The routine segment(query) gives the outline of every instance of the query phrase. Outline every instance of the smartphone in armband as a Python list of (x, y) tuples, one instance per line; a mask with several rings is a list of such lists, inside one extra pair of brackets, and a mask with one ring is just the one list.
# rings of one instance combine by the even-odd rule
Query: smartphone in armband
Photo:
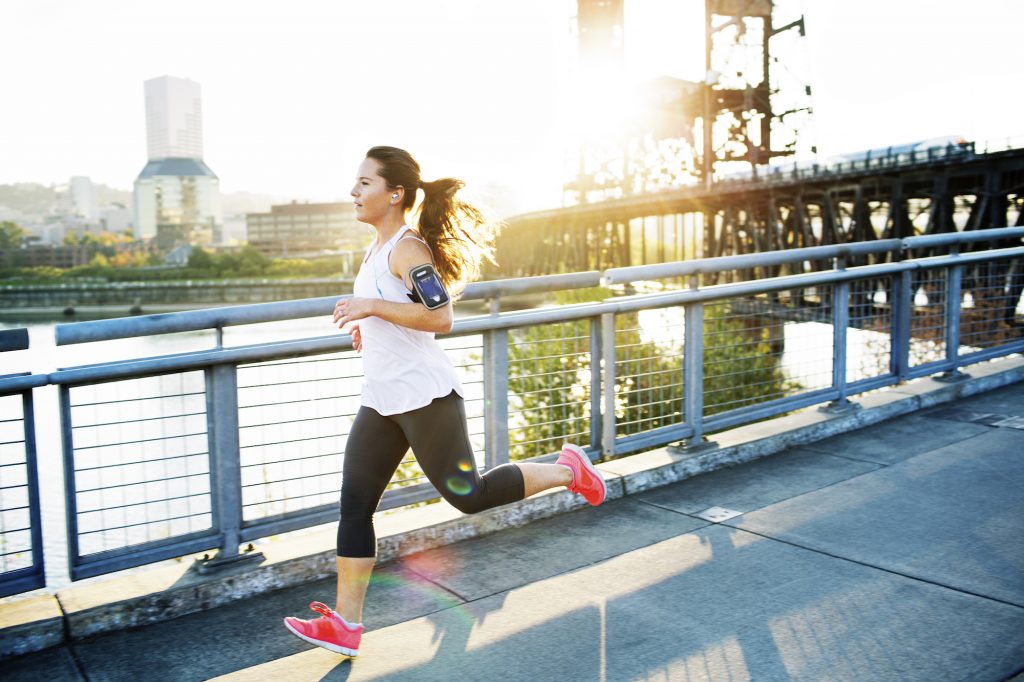
[(410, 272), (410, 277), (414, 290), (418, 295), (421, 303), (428, 309), (433, 310), (447, 305), (450, 299), (448, 294), (437, 272), (431, 263), (414, 267)]

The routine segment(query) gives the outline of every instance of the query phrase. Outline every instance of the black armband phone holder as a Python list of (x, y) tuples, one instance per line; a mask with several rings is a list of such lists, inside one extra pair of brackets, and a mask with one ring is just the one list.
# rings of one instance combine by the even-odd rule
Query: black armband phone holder
[(433, 310), (447, 305), (450, 298), (436, 270), (431, 263), (414, 267), (410, 272), (410, 277), (413, 287), (414, 293), (418, 295), (419, 301), (428, 309)]

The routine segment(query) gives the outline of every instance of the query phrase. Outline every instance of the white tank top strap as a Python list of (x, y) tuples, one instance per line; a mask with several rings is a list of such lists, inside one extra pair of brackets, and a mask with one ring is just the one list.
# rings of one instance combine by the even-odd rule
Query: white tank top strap
[(412, 228), (406, 225), (399, 231), (397, 240), (395, 241), (390, 250), (387, 257), (387, 263), (390, 270), (390, 259), (395, 247), (397, 247), (398, 243), (406, 239), (413, 239), (422, 243), (427, 249), (430, 254), (432, 265), (434, 261), (432, 252), (428, 243), (416, 234), (412, 233)]

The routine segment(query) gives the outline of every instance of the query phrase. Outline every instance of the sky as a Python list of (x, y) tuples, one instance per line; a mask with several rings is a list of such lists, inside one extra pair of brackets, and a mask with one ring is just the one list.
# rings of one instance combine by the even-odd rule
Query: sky
[[(87, 175), (97, 182), (128, 190), (146, 161), (143, 81), (163, 75), (188, 78), (202, 85), (205, 159), (219, 177), (223, 192), (245, 191), (312, 200), (345, 199), (363, 152), (377, 143), (406, 147), (420, 160), (425, 180), (452, 174), (476, 186), (499, 185), (511, 190), (524, 210), (558, 205), (567, 167), (566, 150), (587, 117), (575, 76), (574, 0), (396, 0), (392, 1), (308, 0), (177, 0), (171, 4), (129, 0), (0, 0), (0, 99), (0, 182), (66, 183), (72, 175)], [(812, 84), (814, 114), (803, 134), (823, 156), (948, 135), (980, 140), (1015, 137), (1024, 144), (1024, 96), (1015, 67), (1024, 3), (1014, 0), (857, 0), (779, 0), (777, 23), (804, 13), (808, 38), (789, 41), (782, 75)], [(704, 77), (702, 0), (625, 0), (625, 77), (633, 81), (667, 75), (694, 80)]]

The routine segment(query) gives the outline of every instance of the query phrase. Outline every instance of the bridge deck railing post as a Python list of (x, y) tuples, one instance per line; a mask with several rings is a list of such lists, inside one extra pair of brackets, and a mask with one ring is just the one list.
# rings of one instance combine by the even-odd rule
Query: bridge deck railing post
[(693, 434), (686, 444), (687, 449), (699, 446), (704, 443), (703, 428), (703, 394), (704, 382), (703, 373), (704, 351), (704, 304), (700, 302), (685, 304), (684, 321), (685, 326), (683, 371), (684, 391), (684, 422), (693, 428)]
[(485, 468), (489, 469), (509, 461), (508, 400), (509, 382), (508, 378), (509, 360), (509, 346), (508, 329), (485, 331), (483, 349), (485, 412)]
[(893, 281), (891, 347), (891, 371), (899, 381), (905, 381), (909, 375), (911, 331), (911, 320), (913, 313), (914, 300), (913, 283), (913, 273), (909, 270), (903, 270)]
[[(945, 350), (946, 360), (951, 367), (937, 379), (944, 381), (956, 381), (967, 378), (967, 374), (959, 370), (959, 349), (961, 332), (960, 328), (963, 266), (958, 264), (947, 267), (946, 274), (945, 309)], [(958, 245), (952, 245), (950, 255), (956, 255), (960, 252)]]
[[(847, 346), (849, 322), (850, 286), (848, 280), (833, 284), (832, 299), (833, 351), (832, 386), (838, 394), (835, 400), (823, 409), (830, 412), (845, 411), (851, 409), (853, 405), (848, 399), (847, 376)], [(842, 269), (842, 263), (837, 263), (837, 269)]]
[(615, 444), (617, 427), (616, 422), (616, 354), (615, 333), (616, 329), (614, 313), (602, 313), (601, 318), (601, 330), (602, 380), (603, 412), (601, 420), (601, 457), (613, 457), (615, 452)]
[(240, 450), (237, 364), (221, 364), (205, 369), (207, 427), (210, 463), (211, 509), (213, 513), (213, 521), (221, 536), (221, 545), (215, 557), (197, 560), (195, 567), (201, 573), (236, 564), (241, 561), (258, 561), (263, 559), (262, 552), (239, 553), (241, 529), (243, 519)]
[(590, 445), (592, 449), (600, 452), (603, 448), (602, 384), (601, 367), (603, 356), (603, 344), (602, 321), (601, 317), (590, 318), (590, 367), (591, 375), (590, 398)]

